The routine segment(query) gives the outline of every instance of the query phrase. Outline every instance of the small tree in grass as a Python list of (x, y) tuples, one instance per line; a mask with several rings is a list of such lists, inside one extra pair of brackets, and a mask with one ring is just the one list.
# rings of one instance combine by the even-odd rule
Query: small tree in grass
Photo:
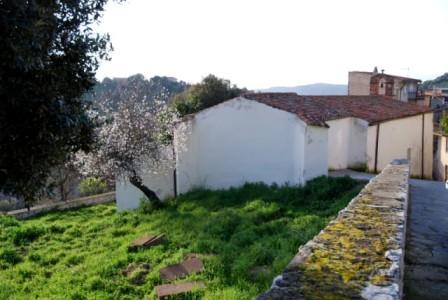
[(172, 163), (170, 146), (172, 139), (171, 135), (173, 122), (176, 117), (174, 113), (162, 100), (147, 101), (132, 94), (128, 99), (124, 99), (119, 103), (117, 108), (111, 109), (106, 102), (100, 104), (99, 110), (104, 116), (101, 121), (102, 125), (98, 129), (96, 133), (97, 145), (95, 150), (89, 154), (77, 153), (77, 164), (84, 175), (114, 178), (127, 178), (129, 182), (141, 191), (152, 203), (156, 207), (161, 205), (160, 200), (154, 191), (144, 184), (143, 175), (146, 171), (161, 169)]

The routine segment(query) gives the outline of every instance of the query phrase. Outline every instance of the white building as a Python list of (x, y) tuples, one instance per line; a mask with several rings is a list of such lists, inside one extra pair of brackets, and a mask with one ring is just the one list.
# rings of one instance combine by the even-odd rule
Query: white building
[(406, 102), (420, 100), (420, 94), (418, 85), (422, 80), (394, 75), (385, 74), (383, 69), (380, 74), (375, 66), (374, 72), (354, 71), (349, 72), (348, 89), (348, 95), (353, 96), (365, 96), (369, 95), (376, 96), (385, 96), (390, 99)]
[(257, 182), (298, 185), (320, 175), (327, 175), (328, 168), (327, 155), (327, 139), (328, 129), (325, 123), (311, 114), (315, 106), (309, 99), (296, 99), (293, 94), (266, 94), (250, 94), (227, 101), (190, 116), (178, 125), (175, 131), (175, 140), (177, 193), (185, 193), (195, 187), (202, 187), (217, 189), (243, 185), (246, 182)]
[[(184, 193), (196, 187), (218, 189), (239, 186), (247, 182), (257, 182), (298, 185), (318, 176), (327, 175), (328, 169), (365, 168), (373, 172), (380, 172), (391, 160), (410, 157), (413, 176), (432, 177), (432, 114), (429, 108), (413, 104), (387, 100), (381, 96), (300, 96), (294, 93), (253, 93), (238, 97), (185, 117), (175, 128), (174, 139), (175, 167), (156, 174), (147, 174), (143, 181), (161, 197)], [(143, 194), (128, 183), (117, 183), (117, 202), (120, 209), (136, 208)]]
[(415, 104), (389, 100), (380, 96), (304, 96), (320, 105), (324, 118), (329, 127), (329, 139), (328, 160), (330, 169), (344, 169), (348, 168), (365, 169), (371, 172), (379, 172), (394, 159), (410, 158), (411, 164), (411, 175), (418, 177), (431, 178), (433, 166), (433, 126), (432, 122), (433, 116), (431, 109)]

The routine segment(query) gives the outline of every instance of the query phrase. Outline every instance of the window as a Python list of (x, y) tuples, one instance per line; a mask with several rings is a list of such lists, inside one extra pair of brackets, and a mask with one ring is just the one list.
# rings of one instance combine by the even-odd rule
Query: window
[(380, 84), (381, 89), (382, 88), (384, 88), (384, 83), (382, 81)]

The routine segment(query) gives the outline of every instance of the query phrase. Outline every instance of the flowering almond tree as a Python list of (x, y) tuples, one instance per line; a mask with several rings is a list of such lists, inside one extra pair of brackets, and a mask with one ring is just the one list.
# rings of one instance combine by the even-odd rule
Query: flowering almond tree
[[(156, 193), (144, 184), (142, 175), (149, 171), (157, 171), (157, 169), (166, 169), (167, 165), (173, 163), (171, 152), (172, 132), (172, 126), (176, 117), (175, 113), (167, 107), (166, 102), (162, 99), (148, 101), (145, 97), (141, 98), (132, 95), (127, 99), (123, 99), (116, 108), (111, 109), (106, 102), (100, 103), (97, 115), (102, 125), (98, 127), (96, 134), (97, 144), (96, 149), (89, 154), (78, 153), (76, 162), (83, 175), (92, 175), (119, 178), (126, 178), (150, 200), (155, 207), (160, 206), (161, 202)], [(164, 97), (168, 98), (168, 93)]]

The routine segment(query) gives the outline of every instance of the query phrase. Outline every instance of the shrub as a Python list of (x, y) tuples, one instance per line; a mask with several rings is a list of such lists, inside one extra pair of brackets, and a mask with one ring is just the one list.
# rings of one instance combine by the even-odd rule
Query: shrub
[(81, 196), (86, 196), (99, 194), (103, 193), (107, 191), (107, 185), (105, 181), (99, 178), (95, 177), (88, 177), (82, 180), (81, 181), (79, 187)]

